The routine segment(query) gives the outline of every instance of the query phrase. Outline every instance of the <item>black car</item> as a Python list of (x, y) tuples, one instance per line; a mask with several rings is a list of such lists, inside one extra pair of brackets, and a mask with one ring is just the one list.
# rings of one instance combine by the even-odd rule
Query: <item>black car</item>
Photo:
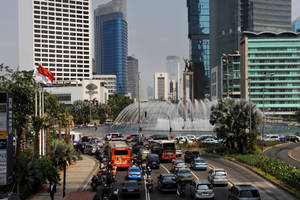
[(125, 181), (122, 185), (122, 189), (121, 194), (122, 197), (127, 196), (138, 196), (139, 198), (140, 194), (140, 190), (139, 185), (137, 181), (138, 180), (127, 180), (129, 181)]
[(168, 192), (173, 191), (171, 192), (176, 192), (177, 188), (176, 176), (173, 174), (160, 174), (160, 176), (158, 178), (158, 190), (162, 192)]
[(249, 200), (247, 199), (256, 200), (260, 200), (261, 198), (259, 192), (254, 186), (250, 185), (233, 185), (229, 190), (228, 199), (231, 200)]
[(146, 162), (147, 166), (148, 166), (153, 169), (153, 168), (157, 168), (157, 170), (160, 166), (160, 160), (159, 155), (155, 154), (149, 154), (147, 157)]
[(288, 141), (295, 142), (299, 142), (300, 140), (300, 136), (292, 135), (290, 136), (285, 136), (285, 140)]
[(169, 140), (168, 136), (166, 135), (154, 135), (152, 136), (153, 140)]
[(184, 161), (187, 163), (189, 163), (195, 159), (193, 158), (200, 157), (200, 155), (199, 151), (189, 150), (190, 151), (186, 151), (184, 157)]

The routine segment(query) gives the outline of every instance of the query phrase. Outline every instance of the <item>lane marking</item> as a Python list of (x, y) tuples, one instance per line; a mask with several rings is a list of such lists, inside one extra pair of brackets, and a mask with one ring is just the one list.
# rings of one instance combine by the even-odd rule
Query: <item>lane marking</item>
[(191, 173), (198, 181), (199, 179), (193, 171), (191, 169)]
[(161, 168), (162, 167), (168, 172), (166, 173), (170, 173), (170, 172), (165, 166), (161, 164)]

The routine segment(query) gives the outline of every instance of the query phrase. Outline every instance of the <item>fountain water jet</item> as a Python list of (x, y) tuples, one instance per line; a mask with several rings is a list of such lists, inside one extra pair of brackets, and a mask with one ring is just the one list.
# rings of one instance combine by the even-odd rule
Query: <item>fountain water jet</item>
[[(213, 128), (209, 122), (211, 106), (217, 103), (216, 101), (202, 100), (204, 101), (195, 101), (193, 104), (190, 100), (185, 101), (187, 102), (181, 101), (177, 104), (174, 104), (170, 102), (162, 101), (156, 101), (144, 102), (140, 104), (140, 123), (144, 130), (168, 130), (171, 128), (175, 131), (212, 131)], [(122, 110), (118, 117), (116, 118), (114, 126), (129, 126), (136, 125), (138, 122), (139, 113), (138, 110), (138, 103), (133, 103)]]

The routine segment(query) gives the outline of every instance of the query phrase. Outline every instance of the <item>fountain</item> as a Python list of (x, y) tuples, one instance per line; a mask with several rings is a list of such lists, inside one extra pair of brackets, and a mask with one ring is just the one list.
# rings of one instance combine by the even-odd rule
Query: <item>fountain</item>
[[(177, 131), (192, 131), (211, 132), (213, 128), (209, 122), (211, 105), (215, 105), (216, 101), (202, 100), (204, 101), (196, 101), (193, 103), (189, 100), (181, 101), (177, 104), (165, 101), (156, 101), (144, 102), (140, 103), (140, 124), (143, 130), (149, 130), (164, 131), (168, 130)], [(134, 103), (125, 108), (121, 112), (115, 121), (114, 127), (123, 127), (125, 128), (137, 126), (139, 115), (138, 103)]]

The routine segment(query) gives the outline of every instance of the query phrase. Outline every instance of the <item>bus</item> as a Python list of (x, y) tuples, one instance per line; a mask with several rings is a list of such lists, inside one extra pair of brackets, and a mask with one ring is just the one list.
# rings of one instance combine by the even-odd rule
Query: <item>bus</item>
[(151, 144), (151, 152), (155, 154), (158, 154), (161, 160), (171, 161), (172, 159), (176, 159), (176, 148), (175, 141), (171, 140), (153, 140)]
[(111, 162), (112, 166), (116, 166), (118, 168), (126, 168), (130, 167), (131, 163), (131, 150), (129, 146), (124, 142), (120, 141), (111, 141), (105, 146), (104, 150), (105, 154)]

